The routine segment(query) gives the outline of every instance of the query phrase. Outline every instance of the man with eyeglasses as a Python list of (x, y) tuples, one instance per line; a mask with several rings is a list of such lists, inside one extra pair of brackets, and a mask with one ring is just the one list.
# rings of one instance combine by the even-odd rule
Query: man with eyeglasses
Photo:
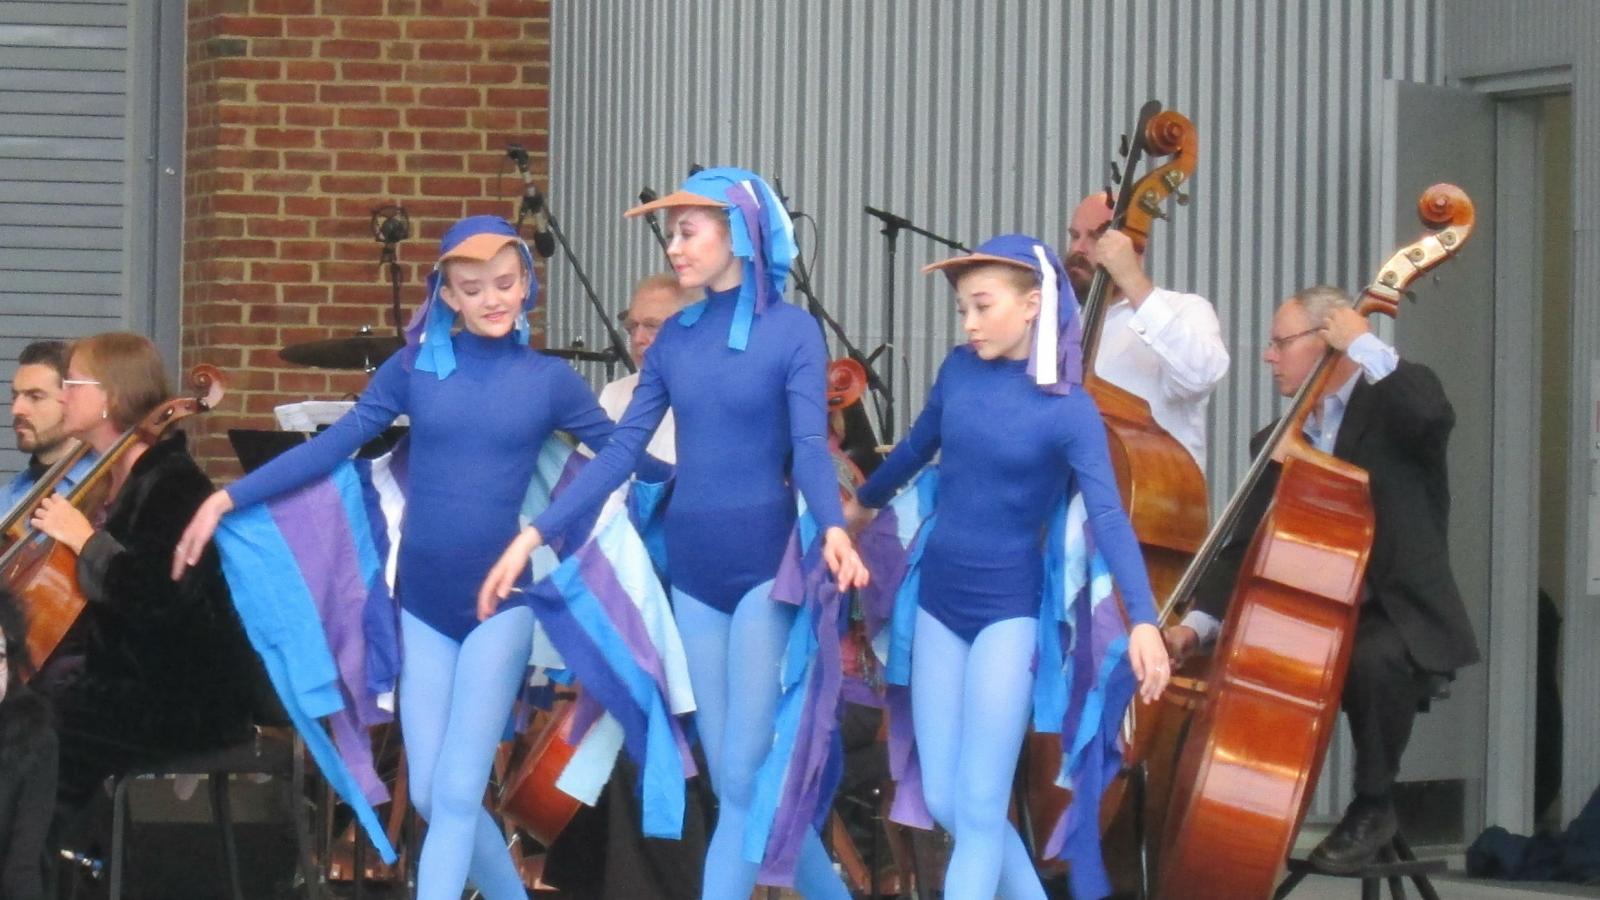
[[(643, 278), (635, 288), (629, 308), (619, 319), (629, 341), (629, 351), (636, 367), (642, 367), (645, 354), (665, 321), (695, 299), (679, 288), (675, 274), (663, 273)], [(608, 383), (601, 391), (597, 402), (613, 420), (620, 420), (638, 384), (639, 375), (635, 372)], [(675, 423), (672, 413), (669, 409), (647, 446), (647, 454), (669, 463), (675, 462)]]
[[(1450, 498), (1445, 455), (1455, 416), (1438, 377), (1426, 366), (1400, 359), (1395, 349), (1371, 333), (1366, 319), (1354, 310), (1352, 298), (1335, 288), (1318, 286), (1299, 292), (1278, 307), (1262, 356), (1282, 397), (1294, 396), (1330, 348), (1341, 354), (1305, 425), (1305, 437), (1315, 448), (1367, 470), (1376, 526), (1342, 701), (1354, 739), (1356, 796), (1340, 823), (1313, 851), (1309, 860), (1325, 872), (1347, 875), (1378, 855), (1398, 831), (1391, 793), (1415, 716), (1456, 669), (1478, 661), (1478, 648), (1449, 563), (1447, 531)], [(1214, 641), (1246, 552), (1272, 499), (1277, 479), (1275, 467), (1254, 491), (1223, 551), (1196, 588), (1193, 605), (1180, 624), (1165, 629), (1169, 651), (1179, 660)], [(1252, 438), (1252, 452), (1259, 452), (1271, 426)]]
[(1101, 190), (1086, 197), (1076, 209), (1068, 229), (1064, 262), (1078, 301), (1084, 302), (1097, 267), (1105, 267), (1116, 291), (1108, 300), (1095, 367), (1095, 375), (1146, 400), (1156, 423), (1186, 447), (1202, 469), (1206, 466), (1207, 408), (1211, 393), (1227, 372), (1230, 360), (1212, 304), (1200, 296), (1157, 287), (1144, 272), (1143, 260), (1127, 235), (1110, 228), (1112, 198)]
[[(65, 378), (69, 347), (62, 341), (45, 340), (29, 343), (20, 354), (11, 389), (13, 428), (17, 449), (30, 455), (27, 466), (13, 476), (0, 493), (0, 513), (9, 512), (33, 487), (47, 470), (74, 449), (76, 441), (68, 437), (63, 429)], [(70, 491), (94, 464), (95, 455), (91, 453), (67, 473), (57, 490), (62, 493)]]

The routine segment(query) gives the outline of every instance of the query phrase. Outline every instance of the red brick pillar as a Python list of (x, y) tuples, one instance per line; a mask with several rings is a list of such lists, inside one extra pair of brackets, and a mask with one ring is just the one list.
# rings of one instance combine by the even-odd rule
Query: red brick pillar
[(188, 10), (182, 364), (215, 363), (229, 375), (228, 395), (220, 409), (189, 426), (196, 454), (214, 477), (227, 480), (239, 472), (224, 433), (229, 427), (274, 428), (273, 406), (309, 398), (336, 398), (361, 389), (366, 377), (290, 366), (276, 356), (283, 345), (351, 335), (362, 325), (391, 334), (390, 289), (369, 224), (378, 205), (402, 202), (412, 220), (413, 236), (401, 245), (404, 316), (421, 300), (421, 283), (444, 229), (458, 217), (481, 212), (512, 216), (522, 183), (504, 155), (508, 142), (528, 149), (535, 178), (543, 185), (548, 172), (549, 0), (190, 0)]

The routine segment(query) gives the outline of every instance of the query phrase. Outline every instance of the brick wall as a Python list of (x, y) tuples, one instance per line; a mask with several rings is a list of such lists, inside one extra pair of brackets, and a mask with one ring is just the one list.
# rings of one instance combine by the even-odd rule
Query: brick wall
[(509, 141), (527, 148), (536, 180), (544, 185), (548, 171), (549, 0), (190, 0), (188, 7), (187, 94), (182, 356), (185, 368), (201, 361), (219, 365), (229, 376), (229, 394), (220, 409), (188, 427), (198, 456), (214, 478), (229, 479), (239, 473), (224, 433), (230, 427), (273, 428), (273, 406), (306, 398), (335, 398), (362, 389), (366, 376), (291, 366), (276, 355), (283, 345), (353, 334), (362, 324), (391, 334), (390, 290), (369, 225), (373, 207), (402, 201), (412, 220), (412, 237), (399, 246), (404, 275), (403, 314), (410, 316), (443, 230), (460, 216), (479, 213), (513, 214), (522, 183), (503, 153)]

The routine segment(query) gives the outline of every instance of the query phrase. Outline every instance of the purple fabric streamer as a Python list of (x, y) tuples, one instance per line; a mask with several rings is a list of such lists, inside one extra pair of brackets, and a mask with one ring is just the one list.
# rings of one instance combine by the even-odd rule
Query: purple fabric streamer
[(339, 752), (369, 801), (376, 805), (389, 799), (387, 790), (376, 772), (365, 727), (392, 719), (390, 715), (378, 707), (367, 687), (364, 615), (369, 589), (357, 563), (358, 557), (339, 493), (330, 480), (323, 479), (267, 504), (274, 521), (293, 554), (319, 611), (339, 673), (339, 686), (346, 705), (330, 717)]

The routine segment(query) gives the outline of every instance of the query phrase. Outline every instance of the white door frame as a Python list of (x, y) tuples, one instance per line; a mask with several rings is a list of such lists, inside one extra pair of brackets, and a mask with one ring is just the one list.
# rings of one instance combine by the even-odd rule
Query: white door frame
[[(1540, 418), (1542, 304), (1536, 293), (1540, 272), (1537, 249), (1547, 237), (1542, 226), (1543, 191), (1539, 117), (1533, 110), (1513, 102), (1498, 102), (1496, 120), (1496, 206), (1499, 218), (1495, 256), (1495, 417), (1491, 495), (1493, 545), (1497, 552), (1491, 563), (1490, 633), (1486, 638), (1489, 679), (1484, 805), (1485, 825), (1499, 825), (1515, 833), (1532, 833), (1533, 823), (1538, 573)], [(1572, 90), (1571, 69), (1558, 67), (1462, 80), (1462, 85), (1504, 101)], [(1571, 551), (1587, 517), (1582, 491), (1572, 491), (1569, 506), (1564, 597), (1584, 596), (1583, 553)], [(1577, 413), (1569, 448), (1568, 485), (1585, 483), (1574, 467), (1588, 464), (1577, 423), (1588, 420), (1580, 398), (1586, 396), (1585, 385), (1574, 383), (1570, 392)], [(1575, 364), (1589, 356), (1583, 331), (1573, 326), (1572, 378), (1588, 378), (1588, 367)]]

